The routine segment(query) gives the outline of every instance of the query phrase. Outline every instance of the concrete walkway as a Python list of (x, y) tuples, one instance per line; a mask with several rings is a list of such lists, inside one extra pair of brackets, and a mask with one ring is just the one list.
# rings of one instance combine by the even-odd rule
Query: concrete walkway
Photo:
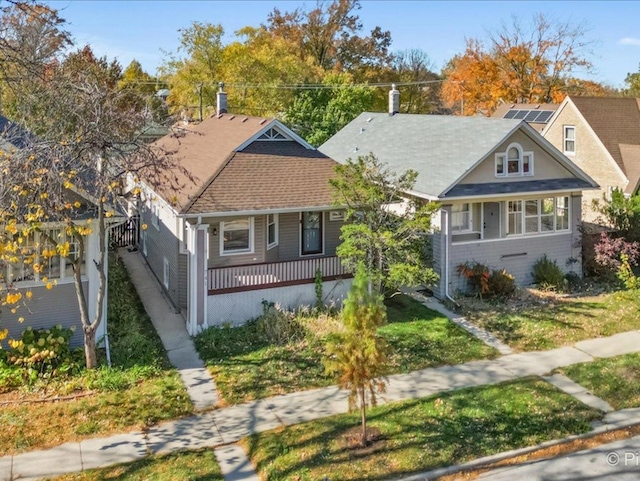
[(430, 309), (440, 313), (478, 339), (499, 352), (504, 355), (513, 354), (512, 348), (500, 340), (490, 332), (475, 325), (464, 317), (449, 310), (437, 299), (433, 297), (428, 297), (423, 295), (414, 288), (401, 289), (403, 293), (412, 297), (417, 300)]
[[(161, 453), (205, 447), (218, 447), (234, 443), (250, 434), (347, 412), (347, 392), (334, 386), (326, 388), (298, 392), (219, 409), (155, 426), (144, 432), (136, 432), (66, 444), (52, 449), (0, 458), (0, 481), (12, 479), (29, 479), (81, 470), (139, 459), (151, 453)], [(531, 375), (544, 375), (559, 367), (627, 353), (640, 351), (640, 331), (632, 331), (608, 337), (579, 342), (573, 347), (565, 347), (547, 351), (520, 353), (503, 356), (493, 360), (476, 361), (454, 366), (444, 366), (403, 374), (389, 376), (387, 391), (380, 399), (380, 403), (419, 398), (454, 389), (487, 385)], [(239, 466), (247, 466), (239, 457), (226, 463), (231, 473), (240, 471)], [(617, 412), (606, 415), (625, 423), (628, 418), (616, 418)], [(246, 477), (227, 478), (250, 480), (253, 473)], [(231, 451), (230, 458), (235, 458), (238, 452)]]
[(216, 406), (219, 400), (214, 380), (195, 350), (193, 342), (186, 329), (185, 320), (181, 315), (176, 313), (174, 308), (166, 297), (158, 281), (138, 252), (130, 252), (120, 248), (119, 253), (140, 298), (165, 348), (170, 362), (178, 371), (196, 410), (203, 410)]

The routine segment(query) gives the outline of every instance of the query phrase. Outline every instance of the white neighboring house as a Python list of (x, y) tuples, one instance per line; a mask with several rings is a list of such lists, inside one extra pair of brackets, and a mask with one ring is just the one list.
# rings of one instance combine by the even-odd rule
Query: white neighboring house
[(581, 199), (583, 190), (597, 189), (597, 184), (593, 180), (524, 121), (493, 118), (398, 114), (399, 94), (395, 89), (390, 92), (390, 113), (363, 113), (319, 147), (320, 151), (340, 162), (371, 153), (397, 173), (413, 168), (418, 174), (414, 191), (407, 194), (428, 202), (440, 202), (442, 207), (435, 220), (436, 232), (433, 236), (434, 268), (441, 278), (434, 293), (443, 298), (466, 288), (466, 279), (457, 276), (457, 267), (466, 262), (479, 262), (493, 269), (504, 268), (522, 285), (530, 284), (532, 265), (545, 254), (556, 261), (563, 270), (581, 275), (580, 246)]

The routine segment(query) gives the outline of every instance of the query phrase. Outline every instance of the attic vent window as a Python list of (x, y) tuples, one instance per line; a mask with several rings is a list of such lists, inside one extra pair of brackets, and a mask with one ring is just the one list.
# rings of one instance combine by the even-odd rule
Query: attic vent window
[(282, 133), (277, 130), (273, 128), (271, 128), (260, 136), (257, 140), (264, 141), (281, 141), (290, 140), (282, 134)]

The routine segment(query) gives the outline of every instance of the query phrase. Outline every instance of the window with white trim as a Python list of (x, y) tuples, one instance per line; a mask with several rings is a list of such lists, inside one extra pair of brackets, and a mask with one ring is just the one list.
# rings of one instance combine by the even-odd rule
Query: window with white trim
[(514, 200), (508, 202), (508, 233), (513, 235), (517, 235), (522, 234), (522, 200)]
[[(80, 251), (80, 240), (71, 234), (67, 234), (63, 229), (53, 229), (40, 232), (35, 232), (28, 235), (18, 234), (14, 236), (15, 244), (6, 248), (7, 263), (4, 272), (5, 279), (9, 282), (21, 282), (25, 281), (38, 282), (47, 282), (55, 280), (72, 279), (74, 274), (73, 265)], [(86, 268), (86, 250), (85, 256), (80, 263), (81, 274), (85, 274)]]
[(164, 258), (163, 267), (163, 284), (166, 289), (169, 289), (170, 266), (168, 259), (165, 256)]
[(278, 214), (267, 214), (267, 249), (270, 249), (278, 245)]
[(565, 125), (563, 131), (563, 138), (564, 154), (575, 154), (575, 144), (576, 140), (575, 131), (575, 126)]
[(532, 152), (524, 152), (519, 144), (515, 143), (509, 145), (506, 151), (495, 155), (495, 176), (498, 177), (525, 176), (529, 176), (533, 175), (534, 159)]
[(451, 231), (454, 233), (470, 232), (472, 228), (472, 218), (471, 203), (463, 203), (461, 204), (452, 205), (451, 224)]
[(523, 200), (513, 200), (508, 202), (508, 235), (514, 235), (548, 233), (570, 230), (569, 220), (570, 216), (569, 201), (569, 197), (565, 196), (561, 197), (553, 197), (537, 199)]
[(249, 253), (253, 253), (254, 249), (253, 243), (254, 233), (254, 217), (239, 219), (228, 221), (220, 222), (220, 255), (229, 255)]

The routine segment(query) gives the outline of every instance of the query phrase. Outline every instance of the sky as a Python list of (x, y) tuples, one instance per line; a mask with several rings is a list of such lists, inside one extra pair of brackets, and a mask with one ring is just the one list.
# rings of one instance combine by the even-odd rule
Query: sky
[[(361, 0), (361, 9), (357, 12), (366, 32), (377, 26), (390, 31), (392, 40), (391, 50), (395, 51), (417, 48), (427, 53), (432, 62), (434, 71), (439, 72), (449, 59), (465, 50), (465, 38), (486, 38), (487, 31), (494, 30), (513, 16), (528, 22), (535, 14), (543, 13), (554, 19), (584, 25), (587, 30), (586, 38), (594, 41), (593, 54), (590, 58), (595, 67), (593, 74), (577, 71), (576, 76), (602, 82), (615, 87), (623, 87), (626, 74), (640, 70), (640, 2), (634, 1), (427, 1), (403, 1)], [(60, 11), (60, 16), (69, 22), (68, 28), (78, 45), (90, 44), (95, 53), (118, 59), (124, 67), (133, 59), (137, 59), (148, 73), (154, 74), (165, 56), (163, 52), (175, 52), (179, 45), (179, 29), (188, 27), (195, 21), (223, 25), (227, 40), (232, 42), (234, 32), (244, 26), (257, 26), (265, 22), (269, 13), (276, 7), (285, 12), (300, 6), (314, 7), (316, 1), (249, 1), (165, 0), (161, 1), (113, 0), (52, 0), (47, 2)]]

